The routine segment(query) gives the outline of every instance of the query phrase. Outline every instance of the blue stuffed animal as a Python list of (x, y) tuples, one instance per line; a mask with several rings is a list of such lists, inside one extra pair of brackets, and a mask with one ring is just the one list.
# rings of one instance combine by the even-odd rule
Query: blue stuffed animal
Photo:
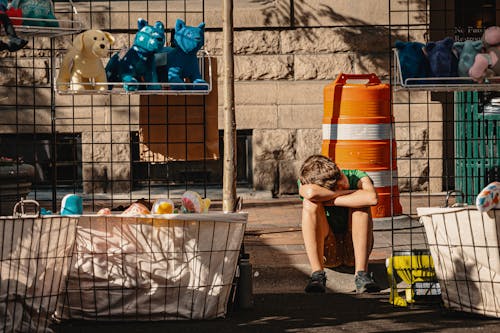
[[(453, 47), (454, 41), (451, 37), (447, 37), (441, 41), (433, 42), (428, 42), (424, 50), (429, 60), (430, 68), (430, 73), (432, 77), (458, 77), (457, 69), (458, 71), (458, 59), (452, 49)], [(449, 81), (443, 81), (444, 82), (451, 82)]]
[[(12, 8), (19, 8), (22, 10), (22, 14), (23, 18), (28, 18), (28, 20), (23, 20), (23, 25), (36, 26), (59, 27), (59, 23), (58, 23), (54, 14), (54, 6), (52, 0), (13, 0), (11, 4)], [(32, 19), (45, 19), (40, 21), (36, 20), (29, 20)], [(44, 21), (49, 20), (51, 21)]]
[[(154, 26), (150, 26), (147, 21), (142, 18), (138, 20), (138, 31), (135, 37), (132, 47), (114, 54), (109, 61), (105, 69), (108, 82), (123, 82), (125, 91), (132, 91), (149, 89), (150, 90), (160, 90), (161, 86), (153, 83), (158, 83), (154, 57), (157, 52), (161, 51), (165, 43), (165, 31), (163, 23), (157, 21)], [(132, 83), (148, 82), (153, 84), (145, 85), (135, 85)], [(110, 85), (109, 89), (112, 89), (112, 85)]]
[(461, 77), (469, 77), (469, 70), (472, 66), (474, 64), (475, 58), (478, 53), (482, 51), (483, 47), (483, 42), (480, 40), (475, 41), (467, 40), (463, 42), (455, 42), (453, 45), (453, 49), (456, 50), (459, 56), (458, 67), (458, 75)]
[[(158, 77), (160, 82), (179, 83), (184, 83), (186, 78), (189, 82), (203, 85), (193, 85), (193, 89), (204, 90), (208, 90), (208, 85), (201, 75), (198, 62), (197, 53), (204, 45), (204, 31), (205, 23), (200, 23), (197, 27), (187, 26), (183, 20), (177, 19), (175, 26), (175, 30), (172, 42), (170, 47), (164, 47), (162, 51), (156, 55), (156, 62)], [(170, 89), (179, 90), (186, 89), (186, 85), (172, 85)]]
[[(429, 76), (429, 64), (427, 59), (423, 51), (425, 45), (421, 43), (417, 42), (404, 42), (397, 40), (395, 46), (398, 51), (399, 62), (400, 62), (403, 81), (404, 82), (409, 78), (425, 78)], [(408, 84), (422, 83), (419, 81), (413, 81)]]

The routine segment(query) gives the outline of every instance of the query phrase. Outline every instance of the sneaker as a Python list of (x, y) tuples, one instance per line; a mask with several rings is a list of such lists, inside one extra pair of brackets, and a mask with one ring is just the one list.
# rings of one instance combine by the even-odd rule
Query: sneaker
[(309, 281), (305, 289), (306, 294), (307, 293), (325, 293), (326, 289), (326, 273), (323, 271), (316, 271), (314, 272), (313, 272)]
[(380, 288), (375, 281), (373, 277), (373, 273), (369, 273), (364, 271), (358, 271), (355, 276), (355, 280), (356, 292), (357, 294), (367, 292), (369, 293), (374, 292), (378, 292), (381, 290)]

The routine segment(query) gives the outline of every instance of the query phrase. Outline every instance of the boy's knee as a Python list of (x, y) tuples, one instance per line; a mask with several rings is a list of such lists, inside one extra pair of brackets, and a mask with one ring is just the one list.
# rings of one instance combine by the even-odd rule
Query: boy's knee
[(321, 210), (323, 210), (323, 205), (320, 203), (313, 202), (309, 200), (305, 199), (304, 198), (303, 205), (303, 210), (308, 211), (306, 212), (316, 213)]

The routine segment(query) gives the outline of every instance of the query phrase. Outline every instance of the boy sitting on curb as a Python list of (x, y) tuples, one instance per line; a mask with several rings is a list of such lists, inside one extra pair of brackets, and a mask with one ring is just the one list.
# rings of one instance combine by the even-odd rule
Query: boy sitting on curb
[(324, 293), (326, 288), (326, 275), (324, 269), (324, 244), (330, 227), (338, 226), (352, 228), (352, 237), (355, 261), (355, 284), (357, 293), (370, 292), (375, 292), (380, 290), (368, 270), (368, 260), (373, 244), (373, 223), (370, 211), (370, 206), (376, 205), (378, 200), (376, 191), (371, 180), (365, 172), (357, 170), (340, 170), (333, 161), (323, 155), (311, 155), (303, 164), (300, 171), (299, 184), (299, 194), (303, 199), (302, 222), (302, 232), (306, 251), (312, 271), (311, 278), (304, 291), (308, 293)]

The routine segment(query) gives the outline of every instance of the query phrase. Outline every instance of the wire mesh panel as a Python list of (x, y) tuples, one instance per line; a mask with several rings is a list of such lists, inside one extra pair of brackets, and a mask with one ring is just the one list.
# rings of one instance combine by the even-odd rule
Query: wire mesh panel
[(487, 316), (500, 317), (500, 210), (493, 210), (488, 213), (481, 213), (475, 209), (453, 208), (419, 208), (418, 212), (424, 225), (442, 292), (442, 298), (446, 307), (451, 309), (481, 314)]
[(208, 319), (224, 316), (226, 311), (247, 219), (246, 213), (224, 214), (223, 213), (167, 215), (157, 217), (82, 216), (79, 222), (76, 241), (68, 284), (64, 298), (59, 302), (58, 317), (66, 319), (107, 320), (153, 320)]
[(0, 332), (46, 332), (50, 331), (51, 318), (55, 311), (60, 295), (64, 288), (71, 258), (76, 232), (77, 219), (72, 217), (51, 216), (40, 218), (0, 218)]

